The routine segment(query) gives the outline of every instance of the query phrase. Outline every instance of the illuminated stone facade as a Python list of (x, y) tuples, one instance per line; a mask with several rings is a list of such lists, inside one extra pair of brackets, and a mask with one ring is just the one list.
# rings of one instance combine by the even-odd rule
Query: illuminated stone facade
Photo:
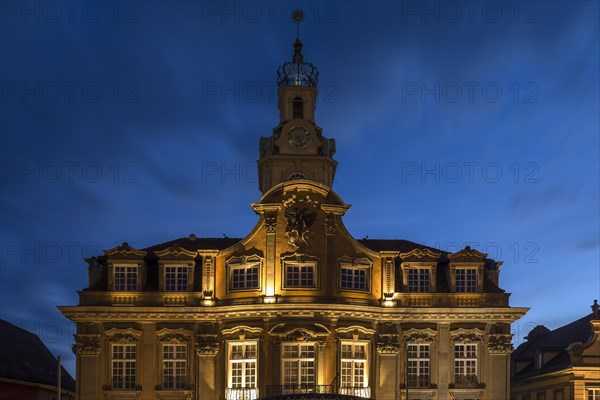
[(510, 324), (525, 314), (526, 309), (509, 307), (509, 295), (498, 287), (500, 263), (469, 247), (452, 254), (404, 240), (355, 240), (346, 229), (342, 220), (349, 207), (332, 189), (336, 168), (334, 139), (325, 138), (315, 120), (318, 75), (313, 65), (304, 62), (298, 39), (292, 61), (279, 68), (279, 100), (280, 120), (270, 137), (260, 139), (259, 187), (263, 195), (252, 207), (259, 219), (253, 230), (243, 239), (184, 238), (143, 249), (133, 249), (125, 243), (89, 261), (89, 287), (80, 292), (80, 305), (60, 307), (63, 314), (76, 323), (77, 393), (80, 400), (121, 399), (220, 399), (292, 398), (301, 392), (305, 398), (331, 398), (414, 399), (509, 399)]

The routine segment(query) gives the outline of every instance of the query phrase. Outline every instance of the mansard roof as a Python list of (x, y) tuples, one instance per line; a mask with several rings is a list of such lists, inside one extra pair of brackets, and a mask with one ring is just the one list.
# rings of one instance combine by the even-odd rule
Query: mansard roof
[[(35, 334), (14, 325), (4, 320), (0, 320), (0, 377), (13, 379), (27, 382), (43, 384), (57, 386), (57, 369), (58, 361)], [(63, 367), (61, 382), (63, 388), (73, 392), (75, 391), (75, 381)]]
[(217, 238), (196, 238), (190, 234), (190, 237), (181, 238), (148, 247), (142, 250), (146, 251), (150, 254), (173, 247), (177, 248), (177, 247), (192, 251), (203, 250), (222, 250), (235, 244), (242, 240), (241, 238), (231, 238), (227, 237)]
[[(529, 362), (529, 365), (514, 375), (513, 380), (519, 380), (567, 368), (571, 366), (571, 359), (567, 350), (569, 346), (575, 343), (585, 343), (591, 338), (592, 332), (590, 321), (594, 319), (594, 313), (590, 314), (568, 324), (551, 331), (543, 331), (537, 335), (523, 343), (514, 351), (511, 358), (513, 362)], [(543, 365), (541, 369), (535, 369), (535, 358), (538, 351), (556, 352), (557, 354)]]

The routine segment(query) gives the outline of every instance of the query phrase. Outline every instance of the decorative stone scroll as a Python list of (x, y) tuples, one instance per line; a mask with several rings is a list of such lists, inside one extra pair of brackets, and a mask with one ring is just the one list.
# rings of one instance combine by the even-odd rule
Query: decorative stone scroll
[(491, 334), (488, 338), (488, 349), (490, 353), (499, 354), (507, 354), (513, 352), (512, 338), (512, 334)]
[(483, 341), (484, 331), (477, 328), (468, 329), (460, 328), (450, 332), (450, 337), (452, 342), (479, 342)]
[(415, 343), (419, 344), (426, 343), (432, 343), (436, 341), (437, 332), (429, 328), (423, 329), (416, 329), (412, 328), (404, 332), (403, 338), (406, 343)]
[(122, 329), (118, 328), (112, 328), (105, 332), (107, 339), (107, 343), (118, 343), (120, 344), (135, 343), (139, 342), (140, 338), (142, 332), (133, 328)]
[(332, 332), (321, 324), (313, 324), (306, 327), (290, 327), (290, 329), (286, 329), (286, 324), (282, 324), (275, 325), (268, 333), (275, 338), (276, 342), (299, 342), (314, 341), (320, 345), (324, 345), (327, 337)]
[(183, 343), (187, 343), (191, 342), (190, 334), (192, 333), (187, 330), (182, 328), (176, 329), (163, 328), (156, 333), (158, 338), (158, 342), (163, 343), (176, 344)]
[(296, 249), (305, 246), (311, 246), (313, 242), (312, 238), (315, 234), (310, 229), (317, 218), (317, 214), (315, 210), (318, 209), (319, 202), (311, 198), (311, 195), (304, 192), (296, 191), (291, 193), (282, 203), (283, 207), (285, 208), (284, 217), (287, 223), (285, 234), (287, 236), (289, 245)]
[(74, 334), (75, 339), (75, 343), (72, 347), (72, 351), (77, 355), (84, 356), (88, 356), (99, 355), (101, 351), (100, 338), (100, 334)]
[(379, 340), (376, 345), (378, 354), (397, 354), (400, 350), (400, 346), (398, 340), (398, 335), (392, 334), (379, 334)]
[(269, 234), (274, 234), (276, 233), (277, 225), (277, 214), (275, 213), (265, 214), (265, 225), (266, 233)]
[(219, 349), (218, 334), (199, 334), (197, 337), (197, 341), (195, 345), (195, 351), (198, 356), (214, 356), (218, 353)]
[(334, 235), (336, 231), (337, 227), (337, 225), (333, 216), (329, 215), (325, 218), (324, 227), (326, 235)]

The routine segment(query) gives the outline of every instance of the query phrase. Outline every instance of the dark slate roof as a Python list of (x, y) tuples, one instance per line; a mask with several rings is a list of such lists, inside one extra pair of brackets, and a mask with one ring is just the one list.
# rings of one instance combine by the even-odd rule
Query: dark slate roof
[[(570, 366), (570, 358), (566, 349), (570, 345), (577, 342), (586, 343), (590, 337), (591, 333), (590, 321), (593, 319), (593, 313), (554, 330), (541, 333), (522, 344), (514, 351), (511, 358), (513, 362), (526, 361), (531, 363), (512, 378), (518, 380), (559, 370), (566, 368)], [(538, 349), (542, 351), (559, 352), (540, 369), (535, 369), (535, 355)]]
[[(30, 332), (16, 326), (4, 320), (0, 320), (0, 377), (55, 386), (57, 385), (57, 360), (36, 335)], [(63, 367), (62, 372), (61, 385), (64, 389), (75, 392), (75, 381)]]
[(190, 251), (203, 250), (221, 250), (229, 247), (237, 243), (243, 239), (239, 238), (230, 238), (226, 237), (220, 238), (196, 238), (193, 240), (188, 237), (177, 239), (145, 248), (144, 250), (150, 253), (166, 249), (170, 247), (180, 247)]
[(447, 254), (447, 253), (438, 249), (413, 242), (407, 240), (395, 239), (362, 239), (357, 241), (366, 247), (367, 247), (375, 251), (397, 251), (402, 253), (409, 252), (417, 248), (427, 248), (439, 252), (443, 254)]

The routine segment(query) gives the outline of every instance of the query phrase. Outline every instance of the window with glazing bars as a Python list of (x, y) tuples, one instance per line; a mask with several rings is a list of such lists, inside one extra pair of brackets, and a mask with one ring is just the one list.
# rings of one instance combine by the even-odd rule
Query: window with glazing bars
[(421, 388), (428, 387), (430, 384), (430, 372), (429, 368), (430, 364), (430, 344), (408, 344), (407, 349), (407, 363), (408, 387)]
[(189, 268), (186, 266), (166, 266), (165, 269), (165, 291), (188, 291), (188, 274)]
[(455, 272), (456, 276), (456, 283), (455, 287), (457, 292), (477, 292), (477, 270), (472, 268), (457, 268)]
[(112, 389), (136, 389), (136, 344), (112, 344)]
[(285, 288), (311, 288), (315, 287), (315, 269), (314, 265), (287, 264), (285, 268)]
[(116, 266), (114, 272), (114, 291), (137, 291), (137, 282), (138, 266)]
[(187, 346), (184, 344), (165, 344), (163, 347), (163, 389), (184, 389), (187, 385)]
[(408, 274), (408, 292), (430, 292), (430, 273), (429, 269), (421, 268), (411, 268), (407, 270)]

